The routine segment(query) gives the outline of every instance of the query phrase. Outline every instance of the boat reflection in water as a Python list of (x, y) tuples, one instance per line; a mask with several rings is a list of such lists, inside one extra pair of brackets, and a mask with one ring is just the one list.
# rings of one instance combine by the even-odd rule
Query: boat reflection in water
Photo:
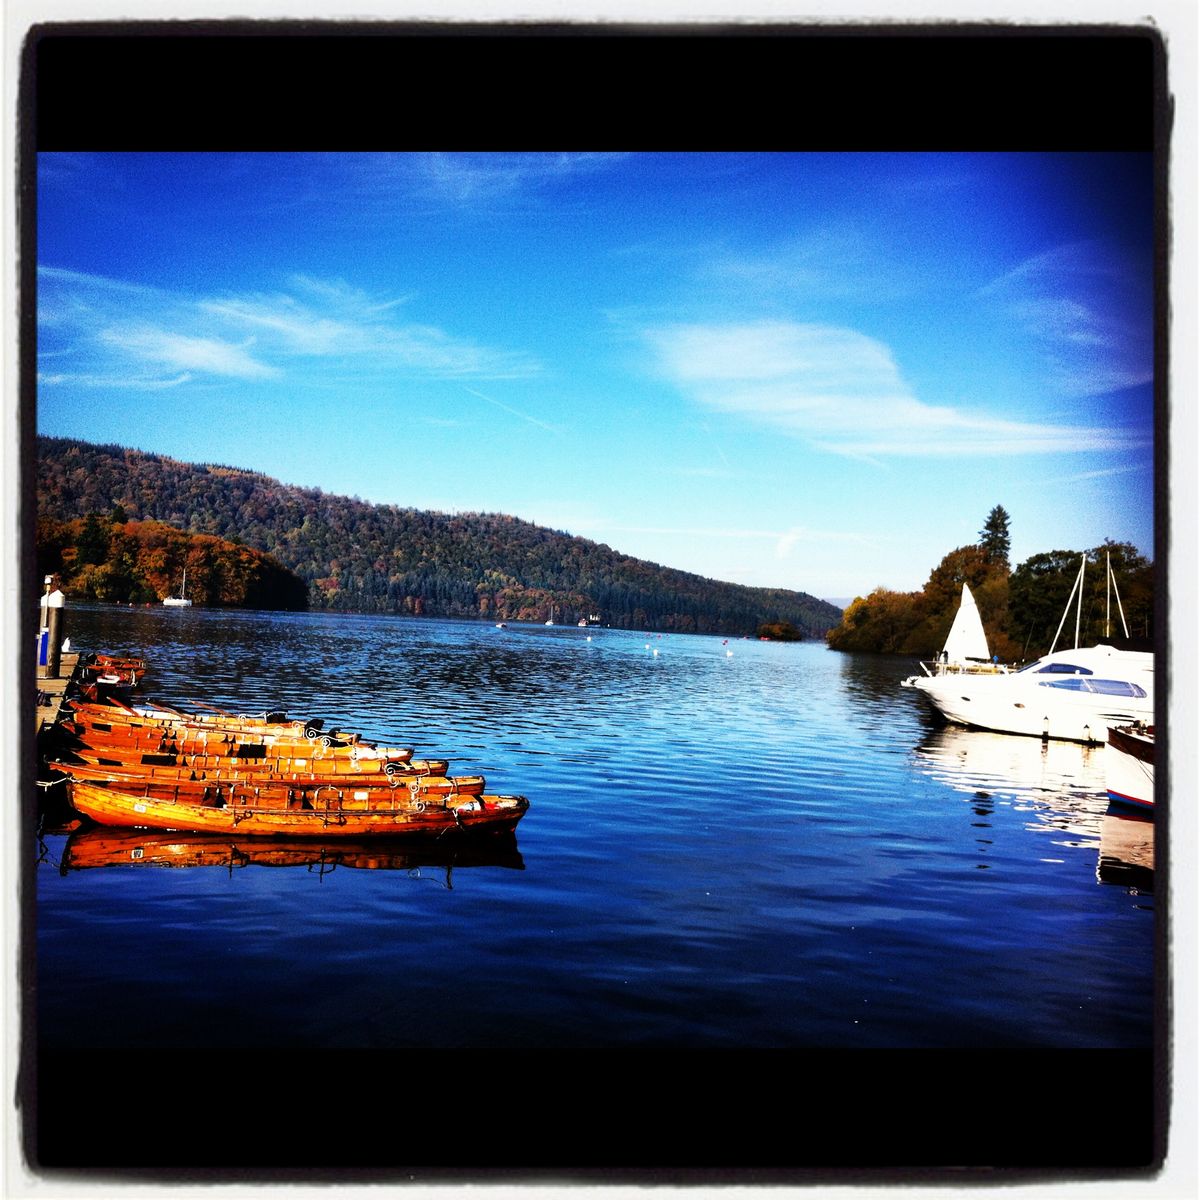
[(1097, 866), (1097, 878), (1102, 882), (1120, 885), (1137, 892), (1152, 893), (1154, 889), (1154, 821), (1152, 815), (1129, 810), (1118, 804), (1113, 804), (1103, 818), (1100, 851)]
[(1070, 848), (1095, 848), (1099, 857), (1098, 879), (1130, 885), (1131, 879), (1121, 875), (1123, 864), (1138, 871), (1138, 889), (1148, 891), (1153, 877), (1153, 823), (1134, 811), (1128, 818), (1116, 805), (1110, 807), (1105, 778), (1105, 746), (996, 733), (948, 725), (931, 734), (913, 753), (918, 769), (938, 782), (980, 801), (1003, 798), (1025, 816), (1028, 830), (1049, 833)]
[(1104, 771), (1103, 747), (1069, 742), (991, 732), (948, 725), (931, 734), (914, 752), (921, 770), (958, 791), (974, 794), (1000, 795), (1031, 802), (1078, 821), (1094, 834), (1099, 834), (1099, 819), (1108, 803)]
[(78, 830), (69, 837), (60, 859), (60, 872), (108, 867), (223, 867), (230, 871), (247, 866), (304, 867), (320, 875), (341, 868), (403, 871), (416, 875), (425, 867), (445, 869), (445, 885), (450, 888), (452, 868), (493, 866), (523, 871), (524, 863), (512, 831), (466, 841), (425, 844), (374, 838), (358, 841), (341, 839), (328, 843), (310, 839), (231, 839), (226, 836), (141, 830), (116, 830), (99, 827)]

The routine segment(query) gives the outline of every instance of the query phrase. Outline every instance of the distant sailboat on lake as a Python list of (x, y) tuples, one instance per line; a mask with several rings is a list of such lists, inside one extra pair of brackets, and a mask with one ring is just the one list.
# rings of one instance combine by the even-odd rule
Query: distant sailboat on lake
[(183, 572), (181, 587), (179, 596), (168, 596), (163, 601), (163, 606), (174, 607), (188, 607), (192, 606), (192, 601), (186, 598), (186, 566)]

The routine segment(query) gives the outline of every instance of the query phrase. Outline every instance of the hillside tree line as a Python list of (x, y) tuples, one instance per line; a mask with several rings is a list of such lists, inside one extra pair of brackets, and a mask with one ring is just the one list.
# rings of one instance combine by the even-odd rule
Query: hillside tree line
[(712, 580), (627, 556), (603, 545), (501, 514), (432, 512), (325, 494), (321, 489), (286, 485), (260, 474), (222, 465), (185, 463), (133, 449), (41, 436), (37, 441), (37, 495), (39, 519), (64, 523), (109, 513), (118, 505), (130, 521), (156, 523), (242, 545), (269, 555), (304, 583), (309, 608), (359, 612), (543, 621), (552, 613), (561, 624), (597, 616), (603, 624), (645, 630), (753, 635), (763, 625), (789, 624), (806, 637), (821, 637), (840, 620), (841, 610), (806, 593), (783, 589), (753, 588)]

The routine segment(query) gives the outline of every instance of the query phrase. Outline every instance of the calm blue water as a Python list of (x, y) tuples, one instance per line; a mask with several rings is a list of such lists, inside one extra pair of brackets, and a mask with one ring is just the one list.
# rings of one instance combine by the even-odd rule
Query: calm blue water
[(47, 1048), (269, 1047), (1147, 1047), (1152, 1039), (1154, 896), (1101, 866), (1149, 849), (1150, 824), (1114, 822), (1103, 793), (1102, 750), (943, 728), (901, 681), (910, 663), (794, 645), (705, 637), (394, 618), (85, 607), (68, 610), (74, 648), (145, 655), (151, 668), (142, 690), (158, 700), (252, 712), (277, 707), (452, 760), (452, 773), (487, 775), (490, 791), (524, 793), (532, 803), (511, 844), (473, 861), (377, 849), (372, 870), (351, 854), (280, 866), (209, 845), (210, 866), (156, 867), (152, 838), (132, 862), (128, 834), (113, 866), (93, 865), (104, 848), (48, 833), (37, 846), (36, 931), (39, 1038)]

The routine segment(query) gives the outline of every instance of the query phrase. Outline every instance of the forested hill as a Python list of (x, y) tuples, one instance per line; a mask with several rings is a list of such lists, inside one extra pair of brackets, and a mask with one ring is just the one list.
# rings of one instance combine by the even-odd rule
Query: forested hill
[(158, 521), (194, 533), (211, 534), (268, 553), (306, 582), (312, 609), (517, 620), (547, 620), (568, 624), (593, 616), (609, 626), (666, 631), (754, 634), (763, 623), (790, 623), (807, 636), (821, 636), (840, 621), (841, 610), (806, 593), (727, 584), (629, 557), (601, 544), (498, 514), (450, 514), (375, 504), (282, 483), (262, 475), (225, 466), (188, 464), (146, 452), (67, 439), (37, 438), (37, 501), (39, 517), (64, 521), (109, 514), (118, 507), (129, 520)]

